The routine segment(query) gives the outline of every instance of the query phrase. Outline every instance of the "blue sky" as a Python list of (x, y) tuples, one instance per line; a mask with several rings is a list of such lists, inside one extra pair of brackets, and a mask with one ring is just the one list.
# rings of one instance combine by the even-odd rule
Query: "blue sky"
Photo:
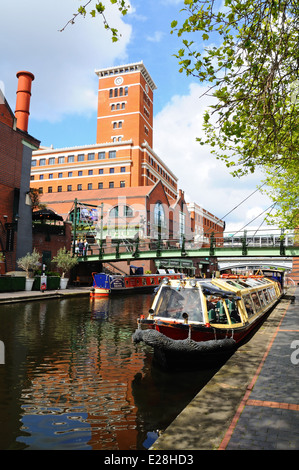
[[(72, 16), (82, 2), (78, 0), (53, 0), (47, 4), (38, 0), (16, 0), (12, 2), (6, 2), (1, 6), (0, 29), (1, 41), (0, 84), (13, 111), (15, 107), (17, 82), (16, 73), (20, 70), (29, 70), (36, 75), (32, 87), (31, 112), (28, 131), (44, 145), (58, 148), (96, 143), (97, 90), (98, 82), (95, 69), (134, 62), (142, 60), (157, 86), (154, 96), (154, 150), (165, 162), (179, 179), (179, 186), (185, 193), (187, 200), (196, 202), (217, 216), (221, 218), (252, 193), (260, 182), (262, 175), (258, 174), (237, 180), (230, 175), (228, 169), (211, 154), (209, 148), (200, 146), (195, 139), (202, 134), (201, 122), (204, 110), (210, 103), (207, 97), (199, 99), (204, 87), (196, 80), (179, 73), (177, 59), (173, 56), (181, 46), (181, 40), (170, 33), (171, 20), (182, 18), (183, 0), (131, 0), (130, 14), (123, 18), (115, 8), (108, 4), (106, 14), (108, 21), (122, 33), (121, 41), (112, 44), (110, 33), (103, 28), (101, 19), (78, 18), (75, 24), (67, 27), (63, 32), (58, 32)], [(265, 195), (256, 193), (226, 218), (228, 229), (232, 232), (242, 228), (271, 204)], [(250, 229), (259, 226), (263, 219), (264, 215), (245, 228)]]

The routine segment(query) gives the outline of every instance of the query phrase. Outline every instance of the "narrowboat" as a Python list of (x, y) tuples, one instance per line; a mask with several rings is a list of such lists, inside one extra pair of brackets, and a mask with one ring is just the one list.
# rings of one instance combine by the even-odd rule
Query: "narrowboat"
[(124, 276), (126, 275), (112, 275), (104, 273), (92, 273), (93, 281), (93, 285), (90, 292), (90, 298), (108, 296), (112, 294), (123, 294), (137, 292), (150, 292), (157, 288), (165, 277), (170, 278), (173, 280), (179, 280), (183, 278), (183, 274), (178, 273), (170, 274), (141, 274)]
[(218, 356), (227, 353), (231, 354), (238, 344), (246, 338), (253, 329), (279, 300), (282, 294), (281, 286), (279, 282), (260, 276), (247, 277), (242, 275), (228, 278), (198, 279), (187, 279), (173, 280), (165, 278), (157, 292), (147, 318), (140, 316), (137, 321), (138, 327), (133, 336), (133, 342), (138, 343), (142, 341), (153, 348), (159, 358), (166, 364), (172, 359), (176, 360), (185, 358), (198, 359), (209, 356)]

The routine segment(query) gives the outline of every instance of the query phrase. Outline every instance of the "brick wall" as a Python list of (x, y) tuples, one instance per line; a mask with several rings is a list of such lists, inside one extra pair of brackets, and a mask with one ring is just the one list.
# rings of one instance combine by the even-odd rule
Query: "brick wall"
[[(47, 258), (53, 259), (53, 257), (57, 255), (58, 250), (65, 247), (67, 251), (71, 251), (71, 224), (67, 222), (63, 224), (64, 230), (64, 235), (62, 232), (57, 234), (50, 233), (50, 230), (47, 230), (47, 225), (44, 226), (44, 231), (37, 231), (33, 230), (33, 247), (42, 255), (40, 256), (46, 255)], [(60, 226), (52, 226), (57, 228)], [(52, 269), (55, 269), (54, 265)]]

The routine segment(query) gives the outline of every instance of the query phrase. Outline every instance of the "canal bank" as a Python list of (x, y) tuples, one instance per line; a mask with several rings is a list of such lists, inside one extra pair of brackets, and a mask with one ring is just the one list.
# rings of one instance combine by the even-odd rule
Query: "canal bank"
[(285, 297), (270, 314), (253, 337), (247, 343), (240, 347), (208, 383), (178, 416), (152, 446), (152, 450), (290, 450), (299, 449), (299, 314), (299, 286), (292, 292), (293, 298)]
[(58, 298), (68, 298), (74, 296), (89, 296), (90, 292), (90, 287), (70, 287), (72, 288), (44, 291), (45, 292), (37, 291), (27, 291), (5, 292), (0, 292), (0, 305), (15, 302), (25, 302), (37, 300), (53, 299)]

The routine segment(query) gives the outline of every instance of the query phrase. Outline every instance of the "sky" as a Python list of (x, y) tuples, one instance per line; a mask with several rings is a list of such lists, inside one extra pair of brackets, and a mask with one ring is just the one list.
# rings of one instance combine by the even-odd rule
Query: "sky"
[(195, 139), (203, 134), (202, 121), (204, 110), (212, 103), (208, 97), (200, 98), (205, 88), (196, 79), (179, 73), (178, 61), (174, 56), (181, 46), (181, 39), (170, 33), (172, 20), (181, 20), (185, 17), (180, 10), (185, 6), (183, 0), (131, 0), (130, 13), (124, 17), (106, 0), (106, 17), (109, 23), (118, 29), (121, 35), (120, 41), (112, 43), (110, 32), (104, 29), (101, 18), (77, 17), (75, 23), (61, 30), (85, 0), (52, 0), (48, 3), (37, 0), (14, 0), (14, 2), (2, 2), (0, 21), (0, 87), (14, 112), (15, 108), (17, 83), (16, 73), (21, 70), (31, 71), (36, 76), (32, 86), (29, 127), (28, 132), (37, 139), (41, 141), (41, 145), (59, 148), (96, 143), (97, 101), (98, 78), (95, 73), (96, 69), (142, 61), (150, 74), (157, 87), (154, 93), (154, 138), (153, 149), (178, 178), (178, 187), (184, 191), (187, 201), (196, 203), (226, 222), (226, 230), (232, 234), (245, 229), (249, 232), (260, 227), (267, 230), (264, 220), (266, 209), (272, 204), (267, 196), (256, 190), (264, 176), (259, 173), (237, 179), (231, 176), (226, 166), (212, 154), (208, 146), (201, 146)]

